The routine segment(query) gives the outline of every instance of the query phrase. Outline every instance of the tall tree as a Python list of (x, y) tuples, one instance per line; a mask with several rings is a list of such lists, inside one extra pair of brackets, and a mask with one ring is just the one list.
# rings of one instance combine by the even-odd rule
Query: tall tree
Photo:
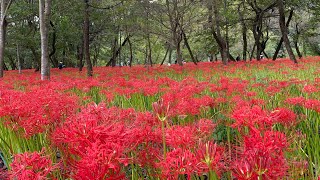
[(5, 41), (6, 32), (7, 22), (6, 17), (7, 11), (9, 8), (12, 2), (12, 0), (1, 0), (0, 4), (1, 8), (0, 17), (0, 78), (3, 77), (4, 63), (4, 59)]
[(176, 61), (180, 66), (184, 65), (182, 63), (182, 55), (181, 48), (182, 34), (179, 27), (180, 22), (182, 18), (181, 13), (180, 11), (179, 13), (178, 4), (179, 2), (176, 0), (172, 1), (172, 5), (171, 7), (170, 4), (171, 2), (168, 0), (166, 0), (166, 5), (167, 11), (169, 18), (171, 30), (174, 46), (176, 50)]
[[(281, 35), (281, 38), (276, 48), (276, 50), (273, 56), (273, 60), (276, 60), (280, 50), (282, 46), (283, 41), (283, 37)], [(288, 18), (286, 23), (286, 27), (288, 28), (290, 24), (290, 22), (293, 16), (293, 10), (291, 10)]]
[[(208, 4), (209, 18), (209, 23), (211, 30), (211, 32), (214, 38), (219, 46), (223, 64), (226, 65), (228, 60), (228, 51), (227, 44), (221, 34), (220, 28), (220, 24), (221, 20), (220, 15), (218, 9), (218, 4), (217, 0), (210, 0)], [(213, 16), (214, 14), (214, 22), (213, 20)], [(212, 13), (213, 10), (213, 14)]]
[(252, 30), (255, 41), (255, 43), (252, 53), (253, 55), (254, 49), (255, 47), (256, 49), (256, 59), (259, 60), (261, 59), (260, 56), (264, 52), (266, 45), (267, 42), (269, 38), (268, 35), (268, 30), (265, 38), (264, 31), (264, 21), (265, 15), (269, 10), (273, 11), (273, 9), (276, 5), (276, 2), (272, 1), (264, 1), (264, 3), (263, 4), (259, 4), (256, 0), (248, 0), (247, 2), (254, 12), (255, 15), (252, 26)]
[(41, 80), (50, 80), (50, 70), (49, 53), (48, 42), (49, 26), (51, 10), (51, 0), (39, 0), (39, 12), (40, 24), (41, 44)]
[(84, 53), (87, 66), (87, 76), (89, 77), (93, 76), (93, 71), (92, 64), (90, 59), (90, 55), (89, 38), (89, 24), (90, 26), (89, 17), (89, 0), (84, 0), (84, 6), (85, 4), (84, 13), (84, 22), (83, 26), (84, 44)]
[[(241, 22), (242, 30), (243, 47), (243, 57), (242, 55), (243, 60), (246, 60), (247, 58), (247, 48), (248, 44), (247, 37), (247, 26), (246, 24), (243, 16), (245, 12), (245, 0), (242, 0), (240, 4), (238, 6), (238, 10), (240, 22)], [(240, 9), (242, 5), (243, 9), (242, 12)]]
[(294, 37), (294, 43), (297, 54), (300, 59), (302, 58), (302, 56), (301, 52), (299, 48), (298, 41), (299, 41), (300, 33), (301, 33), (299, 29), (299, 25), (297, 22), (295, 25), (296, 35)]
[(297, 63), (297, 61), (291, 47), (290, 42), (288, 36), (288, 29), (285, 22), (285, 11), (284, 4), (283, 0), (277, 0), (277, 3), (279, 11), (279, 22), (282, 35), (283, 40), (288, 53), (291, 60), (295, 63)]

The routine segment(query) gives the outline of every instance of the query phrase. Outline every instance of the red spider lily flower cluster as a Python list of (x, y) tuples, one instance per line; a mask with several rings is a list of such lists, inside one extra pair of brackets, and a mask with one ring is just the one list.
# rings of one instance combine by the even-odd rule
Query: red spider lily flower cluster
[(22, 154), (17, 154), (14, 156), (14, 160), (12, 164), (11, 163), (11, 168), (9, 174), (9, 178), (12, 179), (34, 180), (39, 180), (54, 179), (52, 173), (57, 169), (57, 165), (54, 165), (51, 160), (48, 156), (44, 155), (44, 151), (39, 153), (35, 152), (31, 153), (27, 152)]
[(301, 106), (307, 108), (305, 109), (310, 109), (316, 111), (316, 112), (320, 112), (320, 100), (316, 99), (307, 99), (303, 97), (296, 97), (294, 98), (287, 98), (286, 101), (288, 104)]
[[(304, 143), (308, 140), (300, 122), (307, 123), (303, 117), (310, 109), (315, 116), (320, 112), (319, 87), (320, 80), (301, 80), (297, 77), (290, 79), (296, 70), (306, 70), (309, 65), (318, 63), (319, 58), (311, 58), (297, 67), (288, 61), (271, 61), (230, 63), (227, 68), (218, 63), (199, 63), (198, 67), (187, 63), (183, 68), (176, 66), (145, 69), (141, 66), (117, 68), (100, 67), (95, 70), (98, 76), (87, 79), (82, 73), (72, 69), (52, 70), (53, 76), (50, 82), (43, 82), (31, 71), (25, 69), (23, 76), (9, 72), (0, 82), (0, 126), (10, 129), (23, 138), (33, 138), (35, 134), (44, 134), (47, 139), (49, 151), (17, 154), (9, 154), (13, 157), (9, 169), (3, 174), (4, 178), (19, 179), (54, 179), (54, 175), (57, 171), (62, 178), (82, 180), (127, 179), (134, 178), (135, 172), (140, 178), (179, 179), (203, 178), (256, 179), (290, 179), (295, 166), (303, 174), (312, 175), (305, 162), (310, 160), (298, 153), (305, 149)], [(61, 159), (51, 161), (49, 152), (60, 153)], [(283, 78), (270, 77), (258, 72), (267, 70)]]
[(248, 127), (250, 132), (258, 132), (259, 129), (264, 129), (265, 127), (269, 127), (272, 123), (271, 119), (267, 117), (267, 114), (261, 107), (257, 106), (253, 106), (252, 108), (248, 106), (243, 106), (233, 112), (232, 117), (235, 121), (230, 127), (237, 128), (241, 133), (244, 127)]
[(250, 107), (248, 106), (243, 106), (233, 112), (232, 117), (235, 121), (231, 126), (231, 127), (236, 128), (241, 132), (245, 134), (247, 133), (243, 132), (245, 127), (248, 128), (249, 132), (253, 132), (257, 133), (258, 132), (267, 130), (271, 128), (274, 124), (278, 123), (287, 126), (292, 125), (296, 123), (296, 114), (292, 111), (290, 109), (284, 108), (277, 108), (270, 112), (270, 113), (263, 110), (261, 107), (257, 106)]
[(158, 164), (158, 168), (162, 169), (162, 178), (165, 179), (169, 179), (173, 180), (178, 179), (179, 175), (187, 175), (187, 178), (190, 179), (192, 174), (193, 174), (198, 171), (198, 161), (194, 153), (193, 153), (189, 150), (184, 149), (177, 148), (179, 149), (175, 149), (167, 154), (167, 158), (163, 161)]
[(292, 125), (296, 122), (296, 118), (297, 118), (295, 113), (289, 109), (285, 108), (278, 108), (269, 113), (271, 114), (268, 116), (271, 117), (273, 119), (273, 123), (277, 123), (288, 126)]
[(191, 176), (194, 175), (201, 177), (202, 175), (210, 172), (215, 174), (218, 178), (221, 174), (221, 173), (225, 168), (223, 161), (224, 159), (224, 153), (222, 148), (210, 141), (205, 142), (207, 143), (201, 143), (196, 146), (194, 151), (189, 148), (176, 148), (169, 152), (168, 153), (166, 158), (158, 163), (156, 166), (162, 170), (161, 177), (164, 179), (178, 179), (179, 176), (185, 176), (189, 179), (191, 179)]
[(0, 117), (4, 117), (4, 123), (14, 130), (22, 130), (25, 136), (30, 137), (35, 134), (44, 132), (51, 129), (64, 119), (67, 115), (74, 113), (77, 106), (76, 101), (73, 97), (69, 97), (53, 91), (54, 90), (37, 89), (29, 92), (23, 92), (8, 90), (10, 91), (2, 91), (0, 102)]
[(62, 151), (65, 156), (65, 161), (71, 166), (70, 169), (72, 172), (72, 178), (77, 179), (104, 179), (107, 177), (116, 179), (124, 176), (120, 171), (122, 165), (127, 157), (124, 154), (126, 150), (127, 134), (126, 128), (123, 121), (127, 118), (128, 114), (119, 109), (106, 109), (104, 104), (97, 105), (91, 105), (84, 109), (80, 113), (73, 117), (69, 117), (63, 124), (54, 131), (52, 138), (54, 145), (58, 147)]
[(239, 179), (245, 180), (246, 179), (256, 179), (259, 177), (263, 179), (280, 179), (285, 176), (288, 169), (287, 161), (284, 156), (284, 149), (288, 146), (285, 134), (280, 132), (270, 131), (266, 131), (262, 136), (261, 133), (253, 133), (249, 135), (244, 138), (244, 142), (243, 149), (239, 156), (240, 156), (239, 160), (236, 160), (233, 166), (233, 175)]

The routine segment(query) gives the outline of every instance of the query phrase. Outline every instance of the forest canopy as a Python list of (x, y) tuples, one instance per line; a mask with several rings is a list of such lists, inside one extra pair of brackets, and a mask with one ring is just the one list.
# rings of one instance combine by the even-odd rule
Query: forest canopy
[[(176, 63), (182, 65), (183, 61), (192, 62), (222, 60), (224, 64), (232, 60), (248, 60), (264, 58), (274, 59), (288, 57), (297, 63), (295, 59), (304, 56), (320, 55), (319, 34), (320, 2), (313, 0), (295, 0), (289, 1), (277, 0), (123, 0), (7, 0), (2, 0), (1, 5), (0, 40), (0, 68), (4, 70), (34, 68), (39, 70), (43, 64), (42, 55), (48, 62), (45, 68), (58, 67), (60, 61), (67, 67), (77, 67), (81, 70), (83, 66), (119, 66), (137, 64), (171, 64)], [(43, 17), (44, 26), (41, 31), (41, 17)], [(41, 43), (41, 32), (44, 38), (47, 42)], [(41, 2), (44, 6), (41, 13)], [(46, 46), (46, 50), (41, 52)]]

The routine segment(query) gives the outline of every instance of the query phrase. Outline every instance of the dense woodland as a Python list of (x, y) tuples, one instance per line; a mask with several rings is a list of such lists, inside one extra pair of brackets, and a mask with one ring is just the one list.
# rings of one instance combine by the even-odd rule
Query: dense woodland
[(3, 77), (3, 70), (34, 68), (40, 70), (42, 79), (50, 79), (50, 68), (58, 67), (59, 62), (63, 62), (66, 66), (78, 68), (87, 67), (88, 76), (92, 76), (94, 66), (117, 66), (139, 64), (149, 65), (175, 63), (183, 66), (183, 61), (192, 62), (221, 60), (225, 64), (236, 59), (250, 60), (254, 59), (258, 60), (262, 57), (273, 59), (284, 57), (288, 57), (296, 63), (300, 57), (311, 55), (320, 55), (319, 37), (320, 2), (315, 0), (185, 0), (40, 0), (1, 0), (0, 37), (0, 77)]

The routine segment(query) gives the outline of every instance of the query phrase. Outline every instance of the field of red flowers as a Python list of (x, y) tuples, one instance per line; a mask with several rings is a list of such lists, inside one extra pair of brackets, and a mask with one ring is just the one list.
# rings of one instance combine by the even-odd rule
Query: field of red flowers
[(121, 67), (113, 68), (103, 67), (94, 69), (95, 76), (89, 79), (85, 77), (85, 72), (79, 72), (75, 69), (52, 69), (51, 81), (40, 81), (40, 75), (29, 69), (20, 74), (16, 71), (6, 72), (4, 79), (0, 80), (0, 156), (4, 164), (0, 174), (0, 179), (38, 180), (47, 179), (99, 180), (110, 179), (174, 179), (212, 180), (219, 179), (255, 180), (270, 179), (320, 179), (320, 57), (310, 57), (304, 59), (297, 65), (286, 59), (231, 63), (227, 66), (217, 63), (201, 63), (197, 66), (188, 63), (183, 67), (176, 66), (147, 68), (141, 67)]

